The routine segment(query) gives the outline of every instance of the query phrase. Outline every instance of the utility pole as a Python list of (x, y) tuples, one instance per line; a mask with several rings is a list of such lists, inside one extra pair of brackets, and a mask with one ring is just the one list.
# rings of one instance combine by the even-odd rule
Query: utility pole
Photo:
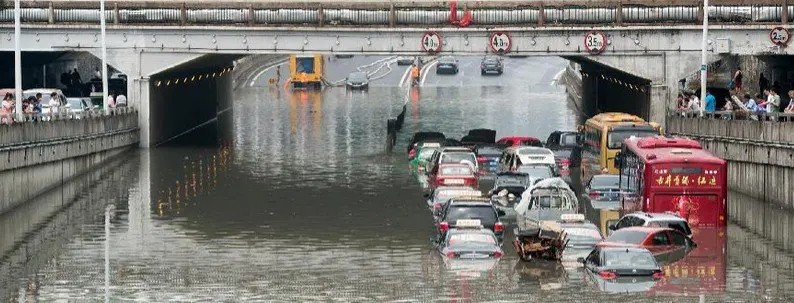
[(707, 70), (707, 47), (708, 41), (707, 37), (708, 33), (708, 14), (709, 16), (708, 7), (708, 0), (704, 0), (703, 5), (703, 21), (702, 34), (701, 57), (700, 78), (701, 94), (699, 107), (700, 113), (698, 114), (702, 117), (706, 102)]
[(100, 9), (101, 43), (101, 61), (102, 67), (101, 71), (103, 92), (103, 108), (105, 109), (105, 113), (109, 114), (110, 110), (108, 100), (109, 87), (108, 86), (108, 72), (106, 60), (106, 31), (105, 4), (105, 0), (100, 0)]
[(21, 36), (21, 13), (20, 0), (15, 0), (15, 50), (14, 54), (15, 60), (15, 109), (18, 121), (22, 121), (23, 117), (22, 108), (22, 79), (21, 56), (21, 46), (20, 42)]

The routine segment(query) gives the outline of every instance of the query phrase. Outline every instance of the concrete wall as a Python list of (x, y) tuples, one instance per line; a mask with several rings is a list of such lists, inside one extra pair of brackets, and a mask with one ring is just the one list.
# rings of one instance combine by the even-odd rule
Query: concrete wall
[[(18, 138), (14, 143), (0, 147), (0, 185), (0, 198), (0, 213), (8, 211), (52, 188), (61, 185), (68, 180), (95, 168), (106, 160), (118, 155), (136, 145), (139, 139), (137, 124), (137, 113), (133, 111), (122, 115), (37, 123), (22, 123), (0, 127), (9, 137)], [(37, 125), (41, 127), (34, 137), (39, 140), (31, 140), (22, 134), (32, 131)], [(54, 138), (58, 134), (61, 138)]]
[(688, 136), (699, 140), (707, 150), (728, 161), (728, 185), (734, 191), (729, 198), (729, 219), (749, 228), (754, 232), (774, 241), (787, 249), (794, 250), (794, 235), (789, 231), (794, 230), (794, 166), (794, 123), (761, 121), (688, 118), (676, 115), (672, 115), (667, 117), (668, 133)]

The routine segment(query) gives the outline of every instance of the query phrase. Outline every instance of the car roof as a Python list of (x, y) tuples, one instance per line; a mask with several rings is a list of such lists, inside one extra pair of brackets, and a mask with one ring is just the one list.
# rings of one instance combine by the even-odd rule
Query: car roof
[(671, 228), (659, 227), (651, 227), (635, 226), (631, 226), (633, 227), (628, 227), (619, 229), (618, 231), (635, 231), (644, 232), (649, 234), (651, 233), (655, 233), (661, 231), (675, 231), (675, 230)]
[(582, 228), (596, 230), (600, 232), (600, 229), (594, 224), (590, 222), (566, 222), (564, 223), (560, 223), (560, 225), (563, 229), (566, 228)]
[(443, 147), (445, 148), (441, 149), (441, 152), (473, 152), (470, 148), (464, 147)]
[(484, 205), (491, 206), (490, 199), (483, 197), (474, 197), (468, 196), (470, 197), (456, 197), (449, 200), (450, 205), (451, 204), (460, 205), (483, 206)]
[(675, 214), (667, 213), (653, 213), (639, 212), (636, 212), (625, 215), (628, 216), (633, 216), (642, 218), (647, 221), (687, 221), (683, 218), (682, 218)]
[(602, 246), (600, 247), (602, 252), (621, 252), (619, 251), (628, 252), (644, 252), (650, 254), (652, 253), (648, 250), (649, 249), (639, 247), (623, 246)]

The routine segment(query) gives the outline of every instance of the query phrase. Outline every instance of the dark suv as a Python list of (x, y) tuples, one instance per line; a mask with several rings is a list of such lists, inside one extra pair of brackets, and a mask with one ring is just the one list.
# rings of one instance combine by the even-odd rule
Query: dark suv
[(499, 75), (503, 74), (503, 64), (500, 58), (493, 57), (484, 57), (481, 63), (481, 75), (485, 75), (489, 73), (495, 73)]
[(458, 220), (479, 220), (483, 228), (492, 230), (499, 240), (502, 241), (504, 232), (504, 225), (499, 218), (503, 213), (495, 208), (490, 202), (490, 199), (482, 197), (460, 197), (449, 200), (442, 208), (438, 214), (436, 225), (439, 237), (443, 237), (447, 231), (456, 227)]

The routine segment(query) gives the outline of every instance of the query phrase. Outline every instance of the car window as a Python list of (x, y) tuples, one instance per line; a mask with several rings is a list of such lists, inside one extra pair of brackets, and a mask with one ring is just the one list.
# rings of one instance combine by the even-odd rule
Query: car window
[(469, 167), (465, 166), (445, 166), (440, 169), (439, 175), (473, 175), (472, 171)]
[(575, 134), (564, 134), (560, 136), (560, 140), (559, 145), (562, 146), (566, 146), (570, 147), (578, 145), (577, 139), (577, 135)]
[(532, 197), (533, 201), (532, 205), (539, 209), (558, 209), (563, 207), (564, 201), (563, 197), (559, 196), (540, 196), (536, 197)]
[(669, 232), (670, 238), (672, 244), (678, 246), (682, 246), (686, 245), (686, 238), (684, 235), (677, 232)]
[(518, 167), (517, 171), (528, 174), (531, 177), (542, 179), (552, 177), (553, 173), (551, 166), (535, 166), (523, 165)]
[(431, 149), (423, 149), (419, 154), (419, 158), (423, 160), (427, 160), (431, 158), (434, 154), (435, 151)]
[(448, 222), (454, 222), (460, 219), (480, 219), (483, 225), (493, 225), (497, 220), (496, 213), (490, 205), (476, 206), (467, 205), (465, 206), (453, 206), (455, 205), (449, 207), (445, 219)]
[[(674, 220), (670, 220), (672, 221), (654, 221), (652, 226), (657, 227), (671, 228), (679, 231), (686, 235), (691, 235), (691, 231), (689, 228), (688, 224), (684, 221)], [(649, 226), (651, 226), (650, 223)]]
[(657, 246), (669, 245), (670, 243), (667, 233), (668, 232), (661, 231), (663, 232), (658, 232), (653, 235), (652, 240), (652, 245)]
[(493, 147), (482, 147), (477, 150), (477, 154), (485, 156), (485, 155), (490, 156), (497, 156), (501, 154), (501, 150), (497, 148)]
[(625, 230), (619, 230), (614, 232), (608, 237), (606, 241), (611, 242), (623, 243), (632, 244), (640, 244), (646, 237), (648, 233), (640, 231), (633, 230), (629, 231)]
[(600, 251), (597, 249), (595, 249), (587, 256), (586, 261), (586, 262), (592, 264), (596, 266), (600, 266), (600, 257), (599, 259)]
[(461, 152), (447, 152), (442, 155), (440, 163), (461, 163), (461, 161), (468, 161), (472, 163), (476, 163), (476, 158), (473, 153)]
[(646, 221), (643, 219), (638, 217), (634, 217), (633, 220), (633, 226), (642, 226), (644, 225)]
[(625, 251), (618, 250), (614, 251), (605, 251), (604, 254), (605, 266), (615, 268), (627, 268), (646, 269), (657, 268), (658, 266), (653, 255), (647, 251), (635, 251), (627, 250)]

